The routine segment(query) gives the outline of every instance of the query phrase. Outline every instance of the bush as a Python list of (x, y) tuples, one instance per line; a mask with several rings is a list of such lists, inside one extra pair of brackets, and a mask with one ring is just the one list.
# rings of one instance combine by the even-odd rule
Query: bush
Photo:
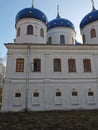
[(20, 112), (12, 113), (14, 112), (4, 113), (0, 113), (0, 130), (98, 130), (98, 110), (93, 110), (89, 111), (89, 110), (82, 111), (76, 110), (78, 111), (54, 111), (36, 112)]

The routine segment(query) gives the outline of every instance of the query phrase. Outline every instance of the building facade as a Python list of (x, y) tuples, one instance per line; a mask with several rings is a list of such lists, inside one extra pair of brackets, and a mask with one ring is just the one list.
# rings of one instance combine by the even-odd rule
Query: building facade
[(80, 23), (80, 27), (81, 33), (83, 40), (82, 44), (76, 42), (76, 34), (74, 26), (72, 22), (64, 18), (60, 18), (59, 12), (57, 12), (57, 17), (51, 21), (48, 22), (46, 15), (41, 11), (32, 6), (31, 8), (26, 8), (20, 11), (16, 16), (16, 25), (15, 23), (16, 31), (16, 38), (14, 39), (14, 43), (6, 43), (5, 45), (8, 50), (7, 55), (7, 66), (5, 78), (4, 82), (3, 95), (3, 100), (2, 111), (21, 111), (25, 110), (34, 111), (57, 110), (85, 109), (98, 109), (98, 48), (98, 11), (93, 7), (92, 11), (85, 16)]

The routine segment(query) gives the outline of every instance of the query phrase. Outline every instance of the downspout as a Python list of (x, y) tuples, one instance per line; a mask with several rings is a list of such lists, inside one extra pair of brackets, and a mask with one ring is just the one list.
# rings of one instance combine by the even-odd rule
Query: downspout
[(26, 74), (26, 93), (25, 98), (26, 96), (25, 105), (25, 110), (28, 111), (28, 99), (29, 87), (29, 83), (30, 69), (30, 44), (27, 44), (27, 61)]

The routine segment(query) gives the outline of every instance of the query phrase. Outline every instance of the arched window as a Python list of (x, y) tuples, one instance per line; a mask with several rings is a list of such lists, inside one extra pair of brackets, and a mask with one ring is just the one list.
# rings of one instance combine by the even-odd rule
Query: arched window
[(74, 44), (74, 38), (72, 36), (72, 44)]
[(75, 59), (68, 59), (68, 64), (69, 72), (76, 72), (76, 63)]
[(74, 87), (72, 90), (71, 99), (72, 106), (73, 105), (78, 105), (79, 104), (79, 100), (78, 97), (79, 99), (78, 92)]
[(52, 37), (49, 37), (48, 39), (48, 43), (46, 44), (52, 44)]
[(16, 97), (13, 98), (14, 100), (13, 104), (16, 106), (18, 106), (22, 105), (23, 101), (22, 103), (22, 95), (20, 91), (16, 91), (14, 96)]
[(83, 59), (84, 72), (91, 72), (91, 64), (90, 59)]
[(17, 37), (21, 36), (20, 35), (20, 26), (17, 30)]
[(65, 39), (64, 35), (60, 35), (60, 42), (61, 44), (65, 44)]
[(34, 59), (33, 62), (33, 71), (36, 72), (40, 72), (41, 70), (41, 59)]
[(61, 72), (61, 59), (57, 58), (55, 59), (54, 60), (54, 72)]
[(91, 38), (97, 37), (96, 36), (96, 30), (95, 29), (91, 29), (90, 32)]
[(23, 58), (20, 58), (16, 59), (16, 72), (24, 72), (24, 59)]
[(87, 100), (89, 105), (90, 104), (95, 104), (95, 100), (94, 93), (91, 89), (90, 87), (88, 90)]
[(36, 89), (34, 93), (33, 91), (32, 98), (32, 105), (36, 105), (34, 106), (39, 105), (40, 105), (40, 94)]
[(41, 27), (40, 32), (40, 36), (43, 37), (44, 37), (44, 31)]
[(62, 94), (59, 89), (57, 89), (55, 94), (54, 101), (55, 105), (61, 105), (62, 103)]
[(32, 25), (28, 25), (27, 28), (27, 35), (33, 35), (33, 26)]
[(86, 42), (86, 40), (85, 35), (82, 35), (83, 44), (87, 43)]

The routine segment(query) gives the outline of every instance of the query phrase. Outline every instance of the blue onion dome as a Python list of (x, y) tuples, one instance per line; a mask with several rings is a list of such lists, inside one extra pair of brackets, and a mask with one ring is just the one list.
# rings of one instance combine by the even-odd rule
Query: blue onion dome
[(80, 24), (80, 29), (83, 29), (84, 25), (85, 27), (86, 25), (91, 23), (97, 20), (98, 20), (98, 10), (97, 10), (93, 7), (92, 11), (85, 16), (82, 20)]
[(18, 11), (18, 14), (16, 16), (16, 23), (20, 20), (24, 18), (34, 18), (39, 20), (45, 23), (46, 24), (47, 24), (47, 20), (48, 22), (46, 15), (41, 11), (37, 9), (32, 6), (33, 7), (27, 8), (22, 9), (19, 13)]
[(48, 30), (56, 27), (67, 27), (72, 29), (75, 30), (74, 25), (72, 24), (73, 23), (68, 20), (63, 18), (61, 18), (58, 14), (56, 18), (57, 19), (54, 19), (49, 22), (48, 23)]

